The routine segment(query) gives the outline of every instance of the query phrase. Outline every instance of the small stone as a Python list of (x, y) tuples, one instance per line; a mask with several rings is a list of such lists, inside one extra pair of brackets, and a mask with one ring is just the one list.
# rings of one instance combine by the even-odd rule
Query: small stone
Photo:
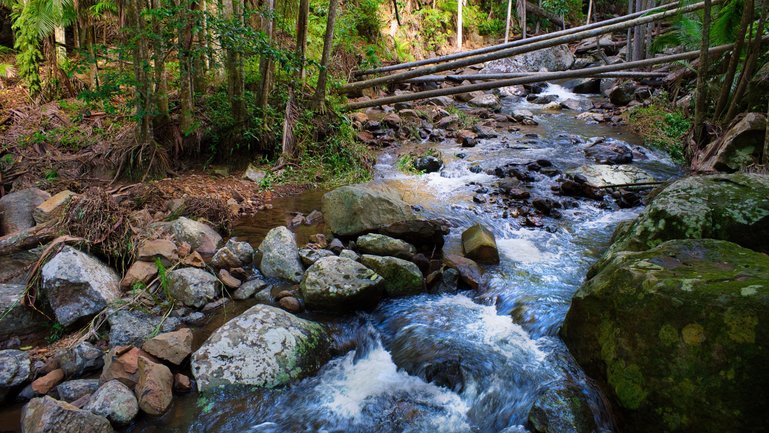
[(218, 275), (220, 281), (228, 288), (233, 289), (237, 289), (242, 283), (240, 280), (232, 276), (228, 271), (224, 269), (220, 269)]
[(57, 360), (66, 377), (78, 377), (82, 375), (86, 372), (101, 369), (104, 364), (102, 350), (87, 341), (83, 341), (75, 346), (68, 348), (57, 354)]
[(482, 281), (483, 273), (481, 269), (476, 262), (468, 258), (455, 255), (445, 255), (444, 261), (448, 267), (456, 269), (459, 273), (461, 280), (474, 289), (478, 289)]
[(92, 394), (99, 388), (99, 379), (76, 379), (63, 382), (56, 387), (56, 389), (59, 399), (69, 402), (75, 401), (84, 396)]
[(218, 297), (219, 293), (219, 282), (215, 276), (203, 270), (194, 268), (185, 268), (172, 271), (168, 274), (170, 292), (173, 297), (187, 306), (199, 308)]
[(174, 382), (173, 389), (178, 393), (186, 393), (192, 391), (192, 385), (191, 381), (189, 377), (185, 375), (177, 372), (174, 376)]
[(193, 332), (188, 328), (183, 328), (176, 331), (160, 334), (145, 342), (142, 346), (143, 350), (159, 358), (170, 362), (174, 364), (179, 365), (192, 352)]
[(121, 281), (120, 285), (124, 288), (132, 288), (137, 284), (141, 284), (145, 285), (151, 281), (156, 276), (158, 272), (157, 266), (153, 263), (141, 261), (137, 261), (132, 264)]
[(173, 380), (173, 376), (170, 370), (164, 365), (153, 362), (144, 357), (138, 357), (138, 374), (139, 378), (134, 391), (138, 401), (139, 407), (146, 413), (150, 415), (161, 415), (167, 410), (171, 403), (173, 396), (172, 392)]
[(299, 255), (302, 261), (305, 266), (310, 266), (322, 257), (326, 257), (335, 255), (332, 251), (324, 249), (316, 249), (304, 248), (299, 250)]
[(383, 256), (391, 256), (406, 259), (411, 259), (416, 252), (415, 247), (404, 241), (380, 234), (373, 233), (357, 237), (356, 244), (359, 250), (365, 253)]
[(247, 299), (251, 297), (256, 293), (269, 285), (260, 279), (253, 279), (247, 281), (240, 286), (232, 295), (233, 298), (237, 300), (242, 300)]
[(185, 266), (197, 268), (204, 268), (206, 264), (204, 260), (200, 254), (196, 250), (190, 254), (186, 256), (182, 259), (181, 264)]
[(32, 388), (36, 394), (41, 395), (45, 395), (47, 394), (64, 379), (64, 371), (61, 369), (57, 369), (39, 378), (32, 382)]
[(301, 302), (296, 298), (292, 296), (288, 296), (280, 298), (279, 303), (280, 307), (287, 311), (295, 313), (301, 312), (303, 310)]

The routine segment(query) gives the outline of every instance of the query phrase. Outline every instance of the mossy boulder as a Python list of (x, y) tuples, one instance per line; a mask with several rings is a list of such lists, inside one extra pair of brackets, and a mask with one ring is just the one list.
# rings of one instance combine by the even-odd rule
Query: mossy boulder
[(384, 279), (374, 271), (359, 263), (348, 258), (332, 256), (321, 258), (308, 268), (300, 285), (301, 292), (307, 307), (311, 309), (334, 310), (353, 310), (370, 307), (378, 302), (383, 293), (382, 283)]
[(348, 236), (357, 235), (399, 222), (414, 219), (414, 214), (410, 206), (402, 200), (401, 196), (396, 190), (381, 186), (374, 186), (370, 184), (343, 186), (323, 195), (322, 208), (325, 221), (333, 233), (342, 236)]
[(385, 292), (388, 296), (403, 296), (415, 294), (424, 291), (424, 280), (423, 275), (417, 265), (411, 262), (394, 257), (384, 257), (364, 254), (361, 258), (361, 263), (375, 272), (383, 278), (382, 287)]
[(547, 386), (534, 402), (528, 416), (529, 425), (532, 431), (539, 433), (592, 433), (598, 431), (597, 426), (586, 396), (579, 387), (574, 384), (566, 382), (559, 382)]
[(700, 239), (696, 240), (671, 240), (643, 252), (621, 252), (612, 254), (575, 295), (561, 333), (569, 349), (590, 376), (605, 383), (623, 416), (626, 432), (686, 431), (711, 432), (765, 430), (769, 383), (769, 326), (769, 256), (720, 240)]
[(684, 178), (664, 188), (630, 226), (622, 226), (615, 236), (616, 240), (609, 252), (626, 251), (643, 251), (672, 239), (696, 239), (707, 238), (727, 240), (748, 248), (763, 252), (769, 252), (769, 176), (754, 174), (728, 174)]

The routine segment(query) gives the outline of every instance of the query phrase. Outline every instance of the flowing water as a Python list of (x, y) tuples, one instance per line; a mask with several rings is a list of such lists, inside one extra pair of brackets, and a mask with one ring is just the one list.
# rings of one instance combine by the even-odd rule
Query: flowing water
[[(495, 233), (502, 258), (499, 265), (486, 267), (487, 286), (483, 291), (436, 295), (427, 294), (383, 301), (375, 310), (339, 318), (312, 317), (328, 324), (336, 339), (339, 354), (315, 375), (284, 388), (272, 390), (238, 389), (204, 397), (192, 394), (175, 400), (172, 410), (162, 418), (138, 420), (128, 431), (159, 432), (456, 432), (523, 433), (530, 408), (538, 395), (553, 385), (566, 382), (576, 384), (583, 392), (603, 432), (614, 430), (611, 416), (600, 393), (582, 373), (557, 335), (572, 297), (590, 265), (605, 248), (615, 224), (635, 216), (639, 209), (621, 210), (594, 201), (580, 200), (577, 208), (564, 209), (562, 219), (544, 219), (545, 227), (536, 229), (521, 227), (517, 220), (503, 217), (501, 208), (473, 203), (472, 197), (481, 184), (490, 186), (499, 179), (470, 168), (476, 165), (488, 170), (506, 163), (548, 159), (563, 171), (588, 163), (582, 150), (590, 138), (602, 136), (635, 145), (638, 139), (618, 128), (586, 124), (567, 112), (552, 114), (534, 111), (536, 107), (523, 102), (508, 102), (503, 111), (526, 107), (535, 113), (540, 126), (481, 141), (477, 148), (463, 149), (451, 141), (437, 146), (447, 163), (442, 172), (416, 176), (401, 174), (394, 167), (397, 156), (383, 153), (376, 166), (376, 180), (396, 188), (427, 217), (442, 217), (453, 224), (443, 251), (461, 254), (460, 235), (465, 228), (480, 221)], [(274, 209), (242, 224), (236, 234), (256, 244), (270, 227), (287, 223), (290, 211), (308, 212), (318, 207), (322, 191), (311, 191), (297, 197), (274, 202)], [(678, 174), (676, 168), (666, 159), (646, 149), (635, 164), (664, 180)], [(551, 193), (552, 178), (541, 176), (533, 184), (532, 195), (563, 200)], [(575, 97), (553, 85), (548, 91), (563, 97)], [(454, 155), (460, 152), (467, 154), (463, 159)]]

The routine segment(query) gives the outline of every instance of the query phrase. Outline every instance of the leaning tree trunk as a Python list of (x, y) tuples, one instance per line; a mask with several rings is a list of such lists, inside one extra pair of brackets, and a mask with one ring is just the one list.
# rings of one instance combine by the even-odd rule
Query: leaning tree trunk
[(704, 0), (705, 6), (703, 13), (702, 37), (699, 60), (699, 67), (696, 88), (696, 96), (694, 127), (694, 135), (695, 143), (698, 148), (704, 144), (706, 104), (707, 104), (707, 79), (709, 64), (709, 59), (708, 52), (710, 41), (711, 5), (711, 0)]
[(463, 0), (457, 0), (457, 50), (461, 51), (463, 43)]
[[(155, 89), (154, 93), (157, 115), (154, 122), (156, 127), (161, 126), (166, 126), (169, 122), (169, 106), (167, 78), (165, 72), (165, 52), (163, 42), (161, 36), (161, 24), (158, 17), (153, 17), (153, 32), (156, 36), (153, 41), (154, 71)], [(152, 5), (154, 9), (158, 10), (162, 7), (161, 0), (152, 0)]]
[[(264, 112), (267, 106), (271, 89), (272, 73), (272, 57), (267, 53), (262, 53), (260, 60), (260, 77), (261, 81), (257, 95), (257, 106)], [(263, 24), (263, 30), (269, 43), (273, 42), (274, 4), (274, 0), (266, 0), (267, 16)]]
[(754, 0), (745, 0), (743, 12), (740, 25), (735, 42), (735, 47), (732, 53), (728, 67), (724, 76), (721, 90), (714, 113), (714, 119), (719, 119), (723, 116), (734, 84), (734, 80), (741, 56), (745, 37), (750, 26), (753, 21), (755, 12), (755, 7)]
[(507, 5), (506, 21), (505, 38), (505, 43), (508, 43), (509, 39), (511, 21), (512, 7), (512, 0), (508, 0)]
[(764, 26), (766, 19), (767, 10), (764, 4), (761, 16), (758, 22), (754, 38), (749, 49), (737, 87), (726, 115), (723, 120), (725, 124), (729, 124), (736, 116), (746, 90), (749, 83), (752, 78), (758, 59), (761, 55), (762, 40), (764, 31)]
[(302, 85), (304, 84), (305, 74), (305, 70), (308, 22), (309, 16), (309, 0), (300, 0), (299, 11), (297, 22), (297, 37), (295, 53), (298, 63), (298, 74), (297, 74)]
[(314, 101), (317, 108), (322, 108), (325, 100), (326, 92), (326, 86), (329, 62), (333, 45), (333, 34), (337, 11), (337, 6), (338, 0), (329, 0), (329, 6), (323, 51), (320, 64), (320, 68)]
[[(180, 112), (179, 123), (182, 134), (186, 137), (192, 133), (194, 123), (193, 112), (193, 99), (194, 89), (192, 81), (192, 60), (191, 56), (192, 40), (192, 29), (193, 23), (191, 18), (187, 12), (185, 7), (180, 7), (181, 13), (179, 17), (178, 52), (178, 56), (180, 72), (180, 86), (179, 90), (180, 108)], [(192, 6), (194, 1), (185, 4), (181, 1), (179, 6)]]
[(517, 11), (519, 18), (522, 35), (522, 39), (527, 39), (527, 17), (526, 8), (527, 4), (526, 0), (517, 0)]

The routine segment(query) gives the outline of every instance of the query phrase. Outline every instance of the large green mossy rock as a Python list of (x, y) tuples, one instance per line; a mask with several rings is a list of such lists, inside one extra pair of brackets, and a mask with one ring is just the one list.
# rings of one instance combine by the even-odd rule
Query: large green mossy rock
[(709, 238), (727, 240), (757, 251), (769, 252), (769, 176), (754, 174), (728, 174), (684, 178), (670, 185), (660, 192), (632, 224), (621, 226), (615, 236), (616, 240), (609, 252), (646, 250), (670, 239), (692, 239)]
[(576, 293), (562, 329), (562, 336), (571, 352), (591, 377), (607, 384), (624, 421), (624, 432), (688, 431), (692, 432), (765, 431), (769, 397), (769, 256), (720, 240), (671, 240), (644, 252), (622, 252), (610, 255), (603, 265)]

